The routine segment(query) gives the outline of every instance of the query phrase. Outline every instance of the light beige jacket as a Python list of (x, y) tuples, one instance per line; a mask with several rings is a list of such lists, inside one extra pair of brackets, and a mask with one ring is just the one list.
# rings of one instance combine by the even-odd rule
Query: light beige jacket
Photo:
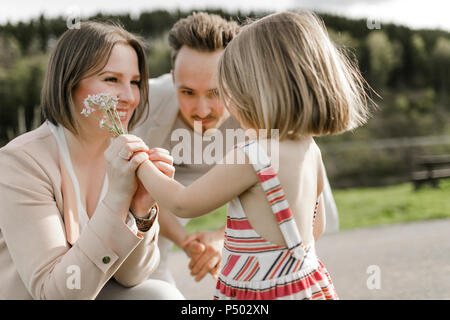
[(157, 245), (159, 226), (156, 221), (149, 231), (135, 235), (116, 213), (101, 203), (81, 234), (79, 232), (77, 203), (73, 185), (60, 157), (56, 141), (45, 122), (42, 126), (15, 139), (0, 150), (0, 299), (94, 299), (107, 281), (113, 276), (120, 283), (126, 286), (134, 286), (146, 280), (159, 263), (159, 251)]
[(149, 80), (149, 86), (150, 90), (149, 95), (149, 114), (147, 118), (140, 122), (131, 133), (143, 139), (149, 148), (161, 147), (170, 134), (179, 112), (179, 106), (176, 93), (176, 90), (172, 82), (172, 77), (170, 73), (159, 76), (160, 77)]

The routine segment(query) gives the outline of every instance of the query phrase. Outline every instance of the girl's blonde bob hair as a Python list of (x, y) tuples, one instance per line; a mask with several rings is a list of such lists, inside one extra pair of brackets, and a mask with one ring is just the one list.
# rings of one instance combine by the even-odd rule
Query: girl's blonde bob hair
[(365, 89), (367, 85), (357, 68), (346, 56), (335, 47), (329, 38), (323, 23), (316, 15), (307, 11), (272, 14), (243, 27), (238, 35), (226, 48), (219, 62), (218, 79), (219, 94), (224, 104), (233, 109), (243, 123), (253, 129), (266, 129), (269, 137), (271, 129), (278, 129), (279, 139), (296, 139), (306, 135), (319, 136), (329, 134), (337, 134), (354, 128), (365, 123), (369, 117), (368, 100), (372, 101), (367, 95)]
[(143, 42), (136, 36), (128, 32), (121, 25), (110, 23), (89, 21), (82, 22), (79, 29), (69, 29), (60, 37), (50, 56), (41, 96), (41, 104), (45, 118), (54, 124), (60, 124), (78, 135), (78, 126), (73, 116), (75, 109), (73, 98), (73, 91), (81, 80), (97, 73), (102, 70), (107, 63), (114, 45), (118, 43), (127, 44), (135, 50), (138, 58), (138, 66), (141, 78), (140, 91), (140, 102), (130, 120), (128, 129), (132, 129), (135, 125), (148, 110), (148, 70)]

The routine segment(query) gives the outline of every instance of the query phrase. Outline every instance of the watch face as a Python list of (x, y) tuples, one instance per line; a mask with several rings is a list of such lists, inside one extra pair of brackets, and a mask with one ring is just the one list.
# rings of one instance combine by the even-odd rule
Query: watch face
[(157, 203), (155, 203), (152, 207), (150, 213), (150, 218), (152, 218), (158, 213), (159, 209), (159, 207)]

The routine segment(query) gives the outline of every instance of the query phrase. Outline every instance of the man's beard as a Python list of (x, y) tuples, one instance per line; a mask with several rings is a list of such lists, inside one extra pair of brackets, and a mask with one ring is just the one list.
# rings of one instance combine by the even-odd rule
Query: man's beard
[[(202, 122), (202, 126), (201, 127), (202, 131), (201, 134), (203, 135), (207, 130), (212, 128), (216, 128), (213, 124), (215, 123), (216, 117), (212, 116), (209, 116), (205, 118), (192, 117), (193, 121), (194, 119), (194, 123), (197, 122)], [(204, 125), (202, 120), (210, 120), (209, 123)], [(209, 128), (208, 126), (209, 124)]]

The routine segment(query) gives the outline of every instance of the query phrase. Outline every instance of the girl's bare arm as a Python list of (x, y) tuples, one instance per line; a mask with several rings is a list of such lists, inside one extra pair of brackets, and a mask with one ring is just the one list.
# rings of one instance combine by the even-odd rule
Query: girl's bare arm
[(323, 193), (324, 183), (324, 176), (325, 172), (324, 170), (324, 166), (319, 150), (318, 165), (318, 173), (317, 194), (319, 195), (318, 200), (319, 204), (317, 210), (313, 230), (313, 235), (316, 242), (321, 235), (322, 235), (325, 229), (326, 223), (325, 209)]
[[(142, 183), (155, 200), (161, 205), (177, 216), (185, 218), (191, 218), (200, 216), (208, 213), (220, 207), (258, 182), (258, 178), (250, 164), (234, 164), (235, 154), (244, 152), (237, 148), (230, 151), (226, 156), (222, 164), (218, 164), (204, 175), (192, 183), (190, 186), (186, 187), (174, 180), (169, 178), (162, 173), (149, 161), (144, 162), (138, 169), (137, 174)], [(237, 158), (242, 157), (242, 153)]]
[(316, 242), (323, 233), (325, 229), (326, 222), (324, 201), (322, 195), (319, 199), (319, 203), (314, 223), (313, 232), (313, 237)]

